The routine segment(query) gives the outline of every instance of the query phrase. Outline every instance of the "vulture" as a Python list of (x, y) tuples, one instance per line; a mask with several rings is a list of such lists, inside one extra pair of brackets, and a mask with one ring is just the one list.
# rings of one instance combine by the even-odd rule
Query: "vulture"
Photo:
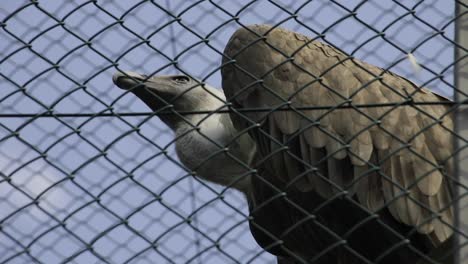
[(183, 164), (198, 177), (243, 192), (247, 199), (251, 216), (249, 222), (251, 232), (260, 246), (277, 257), (280, 263), (350, 264), (371, 263), (394, 264), (453, 263), (454, 223), (453, 200), (453, 117), (447, 103), (449, 99), (434, 93), (390, 71), (365, 63), (331, 46), (283, 28), (266, 25), (253, 25), (239, 28), (229, 40), (224, 51), (221, 68), (223, 93), (203, 82), (184, 75), (151, 76), (130, 72), (117, 72), (112, 79), (117, 86), (133, 93), (154, 111), (175, 133), (176, 152)]

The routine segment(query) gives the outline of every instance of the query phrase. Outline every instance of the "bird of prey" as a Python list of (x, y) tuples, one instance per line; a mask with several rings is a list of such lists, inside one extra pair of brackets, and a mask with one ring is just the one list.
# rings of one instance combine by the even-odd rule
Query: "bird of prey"
[[(117, 72), (112, 79), (116, 85), (133, 93), (155, 112), (175, 133), (176, 152), (182, 163), (198, 177), (221, 185), (238, 189), (246, 195), (251, 213), (250, 228), (259, 245), (271, 253), (292, 263), (344, 264), (365, 263), (449, 263), (453, 233), (452, 189), (451, 177), (453, 172), (452, 139), (453, 122), (448, 107), (443, 104), (447, 99), (418, 86), (396, 74), (355, 59), (330, 46), (285, 29), (263, 25), (254, 25), (236, 30), (226, 46), (221, 69), (224, 93), (200, 81), (184, 75), (164, 76), (148, 76), (131, 72)], [(421, 105), (417, 102), (442, 103)], [(229, 114), (217, 110), (227, 110), (229, 101)], [(178, 112), (198, 112), (183, 115)]]
[(227, 99), (235, 108), (230, 114), (234, 127), (239, 131), (248, 131), (257, 148), (251, 165), (258, 172), (251, 176), (251, 229), (256, 240), (267, 251), (296, 263), (453, 263), (445, 254), (454, 253), (450, 247), (453, 239), (452, 177), (453, 173), (452, 146), (453, 118), (444, 98), (396, 74), (358, 60), (331, 46), (285, 29), (263, 25), (253, 25), (236, 30), (225, 48), (222, 64), (222, 86)]

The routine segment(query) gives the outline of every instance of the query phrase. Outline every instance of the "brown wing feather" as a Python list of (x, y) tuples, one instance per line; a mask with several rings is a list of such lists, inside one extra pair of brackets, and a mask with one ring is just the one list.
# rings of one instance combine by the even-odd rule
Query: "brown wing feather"
[[(335, 182), (332, 184), (309, 173), (295, 183), (298, 191), (315, 191), (326, 198), (340, 190), (357, 191), (357, 197), (361, 204), (371, 210), (376, 210), (385, 205), (396, 220), (416, 228), (419, 233), (428, 235), (435, 245), (448, 239), (452, 234), (453, 214), (450, 205), (450, 190), (447, 177), (443, 176), (440, 166), (447, 164), (452, 152), (450, 131), (453, 127), (452, 117), (447, 114), (448, 109), (442, 105), (414, 105), (340, 109), (294, 110), (296, 107), (331, 106), (349, 103), (356, 104), (375, 104), (402, 103), (410, 96), (417, 102), (445, 100), (393, 73), (351, 58), (333, 47), (287, 30), (263, 25), (255, 25), (235, 31), (226, 48), (222, 71), (223, 87), (228, 99), (245, 108), (266, 107), (276, 108), (289, 105), (293, 110), (272, 113), (252, 112), (244, 114), (254, 122), (265, 123), (275, 139), (280, 140), (295, 133), (301, 134), (300, 147), (294, 150), (295, 154), (311, 166), (317, 166), (314, 154), (324, 150), (330, 155), (325, 173), (323, 164), (316, 170)], [(301, 171), (285, 152), (266, 161), (276, 170), (275, 176), (287, 185)], [(367, 179), (350, 184), (350, 179), (356, 178), (373, 165), (380, 166), (380, 172), (367, 173)], [(237, 127), (245, 129), (247, 122), (238, 115), (231, 115)], [(338, 161), (349, 158), (354, 169), (345, 172)], [(272, 152), (278, 148), (275, 143), (271, 143)], [(438, 213), (442, 221), (436, 220)], [(312, 127), (310, 121), (316, 122)]]

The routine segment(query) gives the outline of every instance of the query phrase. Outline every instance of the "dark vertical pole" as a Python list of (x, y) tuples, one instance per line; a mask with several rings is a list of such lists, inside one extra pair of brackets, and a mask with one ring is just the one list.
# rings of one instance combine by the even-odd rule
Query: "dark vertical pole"
[[(457, 204), (456, 217), (457, 215), (457, 226), (461, 232), (457, 236), (457, 264), (468, 263), (468, 239), (466, 238), (468, 234), (468, 191), (466, 187), (468, 184), (468, 144), (465, 142), (468, 138), (468, 105), (460, 104), (455, 115), (455, 131), (462, 139), (459, 138), (455, 140), (456, 150), (458, 150), (456, 161), (456, 174), (460, 184), (456, 191), (456, 196), (460, 198)], [(460, 103), (468, 99), (468, 0), (458, 0), (456, 3), (455, 38), (457, 45), (455, 48), (455, 61), (456, 59), (454, 78), (456, 90), (454, 94), (455, 101)]]

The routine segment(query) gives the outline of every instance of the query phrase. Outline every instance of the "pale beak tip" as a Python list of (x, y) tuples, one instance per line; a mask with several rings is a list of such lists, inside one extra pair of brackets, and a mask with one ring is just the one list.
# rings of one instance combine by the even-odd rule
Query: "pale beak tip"
[(112, 79), (114, 84), (123, 89), (127, 89), (130, 87), (134, 86), (140, 81), (144, 80), (146, 76), (141, 75), (141, 74), (129, 71), (125, 71), (125, 72), (118, 71), (113, 75)]

